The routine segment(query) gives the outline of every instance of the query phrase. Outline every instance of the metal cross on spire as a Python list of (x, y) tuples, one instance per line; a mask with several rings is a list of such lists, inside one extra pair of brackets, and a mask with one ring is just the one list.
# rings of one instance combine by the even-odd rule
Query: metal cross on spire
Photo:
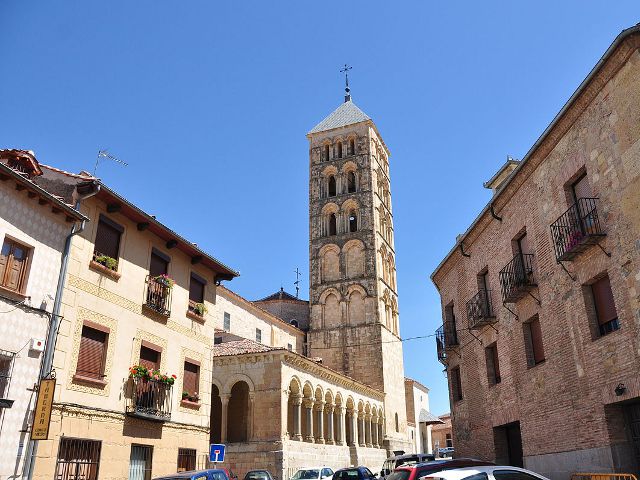
[(352, 69), (352, 67), (347, 65), (346, 62), (344, 66), (340, 71), (340, 72), (345, 74), (345, 102), (347, 102), (351, 100), (350, 90), (348, 80), (348, 71)]
[(296, 298), (299, 298), (299, 289), (300, 279), (301, 273), (297, 267), (294, 273), (296, 274), (296, 280), (294, 283), (296, 290)]

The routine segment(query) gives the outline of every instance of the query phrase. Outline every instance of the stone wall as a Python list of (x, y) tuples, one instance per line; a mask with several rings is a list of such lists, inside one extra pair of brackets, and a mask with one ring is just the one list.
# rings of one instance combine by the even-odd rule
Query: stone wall
[[(624, 40), (594, 76), (589, 86), (576, 98), (500, 194), (494, 196), (493, 208), (501, 222), (485, 212), (462, 240), (467, 258), (453, 251), (432, 277), (441, 295), (443, 308), (453, 302), (459, 332), (466, 327), (465, 303), (479, 290), (475, 276), (487, 267), (496, 317), (495, 330), (488, 327), (477, 331), (478, 341), (463, 331), (459, 333), (460, 346), (449, 351), (449, 370), (459, 365), (462, 378), (462, 400), (452, 399), (454, 445), (457, 455), (492, 459), (496, 457), (493, 428), (519, 420), (526, 464), (553, 478), (568, 478), (567, 472), (555, 468), (569, 457), (599, 459), (589, 464), (591, 471), (620, 468), (613, 454), (595, 453), (595, 449), (616, 450), (619, 440), (606, 413), (607, 405), (640, 398), (638, 343), (640, 336), (640, 249), (637, 242), (640, 237), (640, 73), (639, 34), (635, 34)], [(582, 253), (562, 266), (556, 262), (550, 226), (572, 204), (566, 189), (581, 171), (585, 171), (595, 197), (599, 197), (597, 212), (606, 236)], [(514, 256), (512, 241), (525, 229), (535, 255), (534, 274), (538, 288), (506, 308), (501, 305), (499, 272)], [(594, 335), (595, 316), (590, 305), (589, 284), (604, 274), (608, 274), (618, 315), (620, 329), (604, 336)], [(545, 361), (531, 368), (527, 362), (522, 324), (538, 315), (543, 339)], [(484, 347), (497, 341), (501, 383), (492, 386), (487, 377)], [(627, 387), (624, 393), (617, 397), (613, 390), (621, 382)]]

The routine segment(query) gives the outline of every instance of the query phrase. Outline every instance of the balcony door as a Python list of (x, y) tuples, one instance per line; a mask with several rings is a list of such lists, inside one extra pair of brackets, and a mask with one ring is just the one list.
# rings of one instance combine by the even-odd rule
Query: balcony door
[(593, 194), (590, 185), (589, 185), (586, 173), (584, 173), (573, 183), (571, 187), (571, 191), (573, 198), (574, 203), (578, 203), (578, 200), (582, 198), (593, 198)]
[(151, 254), (149, 270), (150, 277), (156, 277), (160, 275), (167, 274), (168, 270), (169, 261), (165, 256), (154, 250)]
[(143, 345), (140, 350), (140, 364), (150, 370), (159, 370), (160, 366), (161, 353), (158, 351)]

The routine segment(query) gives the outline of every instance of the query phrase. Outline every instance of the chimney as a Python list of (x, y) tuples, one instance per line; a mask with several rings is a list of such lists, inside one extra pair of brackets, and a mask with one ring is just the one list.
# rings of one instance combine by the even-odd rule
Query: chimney
[(486, 182), (482, 183), (484, 187), (492, 190), (494, 195), (504, 183), (510, 176), (513, 171), (519, 166), (520, 160), (514, 158), (509, 155), (508, 154), (506, 163), (499, 169), (493, 177)]

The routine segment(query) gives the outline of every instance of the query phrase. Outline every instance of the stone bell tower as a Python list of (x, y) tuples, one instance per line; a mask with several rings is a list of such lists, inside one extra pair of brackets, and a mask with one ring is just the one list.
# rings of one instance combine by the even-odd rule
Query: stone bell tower
[(308, 355), (322, 358), (323, 364), (370, 386), (385, 392), (385, 438), (388, 450), (407, 449), (406, 408), (405, 404), (403, 356), (399, 333), (394, 245), (388, 156), (389, 152), (373, 121), (353, 103), (348, 88), (344, 102), (309, 132), (310, 176), (309, 194), (310, 220), (310, 326), (308, 334)]

